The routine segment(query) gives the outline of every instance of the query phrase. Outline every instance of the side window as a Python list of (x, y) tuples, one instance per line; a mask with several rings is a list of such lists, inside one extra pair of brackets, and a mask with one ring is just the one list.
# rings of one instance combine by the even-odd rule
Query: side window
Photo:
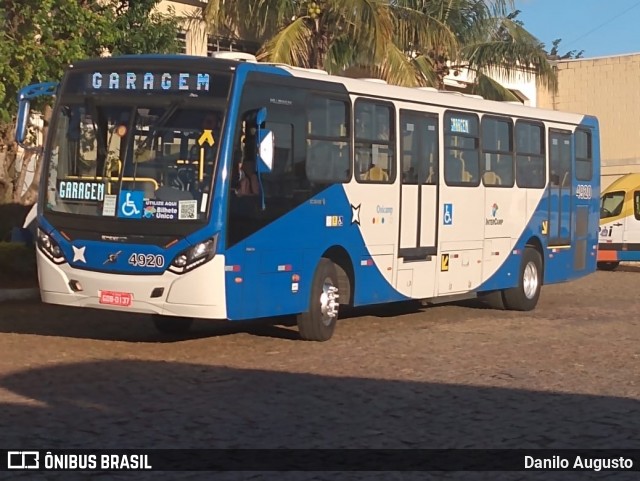
[(296, 176), (294, 171), (293, 156), (293, 124), (266, 121), (266, 128), (274, 133), (274, 155), (272, 171), (261, 176), (266, 197), (291, 197), (296, 186), (297, 182)]
[(448, 185), (478, 186), (480, 182), (479, 151), (479, 138), (478, 117), (472, 114), (449, 111), (445, 113), (444, 124), (445, 138), (444, 167), (444, 174), (445, 180)]
[(527, 188), (544, 188), (546, 184), (546, 164), (545, 141), (543, 125), (522, 121), (517, 121), (515, 126), (516, 140), (516, 182), (518, 187)]
[(423, 113), (411, 112), (402, 110), (400, 114), (401, 136), (401, 161), (402, 183), (406, 185), (415, 185), (436, 184), (438, 180), (438, 116), (430, 116)]
[(568, 132), (550, 131), (549, 140), (549, 161), (550, 165), (549, 182), (551, 186), (557, 186), (561, 188), (565, 188), (571, 185), (571, 137)]
[(634, 191), (634, 215), (637, 220), (640, 220), (640, 192), (636, 191), (635, 193)]
[(593, 176), (592, 155), (592, 137), (590, 132), (578, 130), (575, 133), (576, 164), (576, 179), (582, 181), (591, 181)]
[(513, 129), (511, 120), (494, 118), (485, 116), (482, 120), (482, 167), (483, 173), (482, 178), (485, 186), (495, 186), (512, 187), (514, 183), (514, 163), (513, 134), (512, 136)]
[(373, 183), (393, 183), (395, 179), (395, 166), (394, 153), (395, 149), (394, 114), (394, 108), (387, 104), (375, 103), (371, 101), (357, 100), (355, 106), (355, 152), (356, 174), (358, 182)]
[(310, 182), (324, 184), (348, 181), (351, 175), (351, 165), (349, 143), (349, 105), (346, 101), (327, 98), (316, 95), (310, 95), (308, 99), (307, 112), (306, 153), (306, 176)]

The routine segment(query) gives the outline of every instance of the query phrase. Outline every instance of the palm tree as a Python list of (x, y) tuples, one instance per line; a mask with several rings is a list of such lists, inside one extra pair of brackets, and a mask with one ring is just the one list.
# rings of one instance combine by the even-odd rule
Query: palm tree
[[(414, 63), (430, 86), (446, 89), (444, 78), (452, 72), (467, 70), (473, 80), (471, 91), (486, 98), (502, 100), (518, 100), (511, 92), (493, 79), (490, 75), (512, 78), (517, 74), (534, 75), (538, 83), (554, 90), (557, 86), (557, 77), (547, 58), (543, 45), (523, 27), (522, 23), (514, 20), (517, 13), (508, 13), (513, 6), (513, 0), (397, 0), (393, 2), (396, 18), (408, 24), (395, 30), (406, 35), (395, 40), (402, 48), (412, 53)], [(412, 26), (419, 15), (429, 19), (429, 27), (452, 33), (455, 42), (442, 42), (435, 36), (436, 41), (421, 42), (416, 38), (411, 38)]]
[(226, 0), (210, 0), (205, 10), (205, 20), (214, 31), (256, 40), (263, 43), (257, 58), (266, 61), (322, 69), (336, 73), (353, 64), (364, 61), (371, 63), (382, 56), (388, 45), (393, 43), (394, 18), (388, 2), (379, 0), (243, 0), (237, 2)]
[(556, 76), (548, 61), (542, 44), (507, 14), (513, 0), (209, 0), (204, 12), (205, 21), (215, 33), (260, 42), (262, 46), (258, 54), (260, 60), (326, 70), (331, 73), (382, 78), (392, 84), (413, 86), (424, 85), (445, 89), (444, 79), (451, 71), (467, 69), (475, 76), (472, 91), (488, 98), (516, 99), (511, 93), (490, 77), (491, 73), (509, 77), (519, 73), (535, 75), (539, 83), (555, 89)]

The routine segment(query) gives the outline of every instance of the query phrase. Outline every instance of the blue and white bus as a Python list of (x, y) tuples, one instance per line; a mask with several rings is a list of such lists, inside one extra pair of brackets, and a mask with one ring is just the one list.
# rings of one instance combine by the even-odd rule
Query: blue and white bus
[[(48, 303), (152, 314), (159, 331), (176, 333), (188, 330), (193, 318), (240, 320), (296, 315), (301, 339), (323, 341), (333, 336), (340, 305), (360, 306), (419, 299), (433, 303), (498, 293), (507, 309), (528, 310), (535, 308), (542, 285), (577, 279), (596, 270), (599, 212), (599, 129), (594, 117), (484, 100), (473, 96), (394, 86), (370, 80), (345, 78), (294, 67), (228, 59), (181, 56), (133, 56), (82, 61), (70, 66), (56, 91), (56, 103), (45, 147), (37, 220), (37, 250), (41, 298)], [(23, 139), (30, 95), (21, 95), (17, 139)]]

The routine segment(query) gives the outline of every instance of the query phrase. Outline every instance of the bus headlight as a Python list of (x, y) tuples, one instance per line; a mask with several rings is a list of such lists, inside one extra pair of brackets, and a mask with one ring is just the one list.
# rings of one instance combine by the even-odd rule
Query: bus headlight
[(183, 251), (176, 256), (167, 270), (179, 274), (187, 272), (209, 261), (214, 257), (217, 244), (217, 234), (215, 236), (192, 247)]
[(65, 262), (65, 259), (60, 248), (55, 240), (45, 232), (39, 228), (37, 228), (37, 245), (41, 252), (42, 252), (51, 260), (56, 264), (61, 264)]

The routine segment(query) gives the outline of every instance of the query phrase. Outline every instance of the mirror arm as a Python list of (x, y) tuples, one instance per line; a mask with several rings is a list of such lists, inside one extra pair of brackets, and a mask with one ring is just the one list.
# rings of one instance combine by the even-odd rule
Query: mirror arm
[(19, 107), (16, 122), (15, 138), (18, 144), (25, 149), (30, 148), (24, 144), (30, 111), (30, 100), (42, 96), (54, 96), (58, 86), (58, 82), (46, 82), (42, 83), (34, 84), (22, 88), (18, 93), (18, 103)]

